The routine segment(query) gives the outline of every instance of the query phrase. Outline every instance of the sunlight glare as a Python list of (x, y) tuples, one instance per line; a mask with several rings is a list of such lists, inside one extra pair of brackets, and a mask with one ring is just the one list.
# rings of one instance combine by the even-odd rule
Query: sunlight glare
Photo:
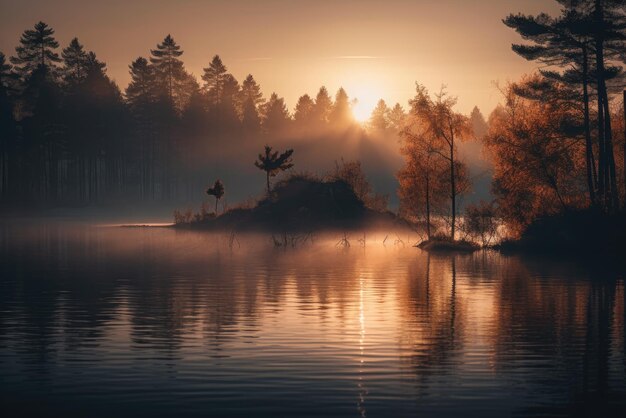
[(376, 106), (379, 100), (385, 96), (385, 89), (381, 82), (377, 81), (369, 74), (367, 76), (355, 77), (349, 82), (343, 85), (349, 95), (352, 102), (352, 111), (354, 119), (361, 123), (367, 122), (370, 118), (373, 110)]
[(364, 91), (355, 96), (355, 100), (352, 107), (353, 117), (354, 115), (355, 120), (361, 123), (367, 122), (370, 119), (372, 111), (375, 107), (378, 100), (376, 96), (364, 90)]

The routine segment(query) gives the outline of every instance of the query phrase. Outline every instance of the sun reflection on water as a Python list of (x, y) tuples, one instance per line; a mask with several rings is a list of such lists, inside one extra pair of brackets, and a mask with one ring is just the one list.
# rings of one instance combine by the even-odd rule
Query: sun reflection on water
[[(490, 253), (463, 256), (428, 255), (415, 248), (381, 244), (385, 235), (367, 234), (367, 247), (337, 248), (337, 236), (316, 239), (314, 245), (295, 249), (275, 249), (267, 235), (240, 235), (241, 247), (229, 248), (227, 234), (212, 234), (161, 228), (59, 228), (47, 225), (29, 230), (4, 230), (0, 237), (1, 267), (0, 366), (4, 380), (0, 385), (8, 397), (34, 392), (43, 371), (59, 383), (51, 392), (60, 400), (70, 392), (90, 408), (93, 402), (105, 409), (123, 391), (128, 398), (149, 393), (156, 412), (168, 407), (168, 396), (184, 397), (192, 410), (206, 410), (207, 405), (234, 408), (244, 417), (258, 405), (271, 404), (281, 409), (277, 415), (294, 416), (300, 411), (340, 410), (335, 415), (359, 414), (404, 416), (456, 407), (440, 400), (445, 396), (470, 406), (486, 399), (499, 399), (491, 405), (505, 416), (522, 409), (532, 393), (531, 403), (550, 401), (549, 392), (576, 385), (577, 397), (608, 386), (618, 393), (626, 393), (624, 386), (624, 294), (621, 280), (589, 281), (590, 275), (558, 263), (536, 263)], [(99, 393), (99, 400), (79, 395), (83, 386)]]

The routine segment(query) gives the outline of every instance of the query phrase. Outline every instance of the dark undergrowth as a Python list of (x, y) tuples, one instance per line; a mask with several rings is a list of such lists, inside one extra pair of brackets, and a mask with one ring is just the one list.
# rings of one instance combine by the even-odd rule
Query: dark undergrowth
[(522, 252), (553, 254), (586, 254), (595, 255), (604, 254), (624, 257), (626, 253), (626, 214), (607, 214), (592, 210), (571, 211), (538, 219), (528, 227), (518, 240), (508, 240), (501, 243), (496, 248), (503, 252)]

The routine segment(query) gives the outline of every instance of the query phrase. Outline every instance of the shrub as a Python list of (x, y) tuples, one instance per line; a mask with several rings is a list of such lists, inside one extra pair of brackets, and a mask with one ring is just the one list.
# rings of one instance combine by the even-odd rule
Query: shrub
[(497, 214), (497, 210), (493, 202), (482, 201), (475, 205), (468, 205), (465, 211), (465, 216), (462, 228), (465, 233), (476, 242), (480, 243), (483, 247), (487, 246), (497, 238), (498, 234), (499, 223)]

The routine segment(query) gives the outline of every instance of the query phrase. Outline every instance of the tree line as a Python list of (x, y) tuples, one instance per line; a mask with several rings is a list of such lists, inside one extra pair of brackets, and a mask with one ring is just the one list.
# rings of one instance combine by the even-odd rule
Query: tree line
[[(333, 96), (322, 86), (313, 98), (307, 94), (300, 97), (292, 113), (276, 92), (265, 98), (258, 83), (250, 73), (241, 83), (231, 74), (219, 56), (215, 55), (198, 80), (186, 70), (182, 57), (184, 51), (169, 34), (145, 57), (138, 57), (129, 66), (131, 80), (124, 92), (107, 74), (106, 64), (76, 38), (61, 50), (54, 36), (54, 29), (40, 21), (33, 28), (24, 31), (12, 57), (0, 53), (0, 197), (3, 202), (28, 202), (47, 204), (89, 204), (130, 199), (150, 201), (188, 198), (204, 188), (206, 167), (209, 161), (240, 153), (243, 147), (255, 154), (259, 146), (280, 138), (310, 136), (339, 137), (349, 131), (361, 129), (351, 117), (351, 101), (343, 87)], [(388, 132), (401, 125), (404, 111), (400, 105), (389, 108), (381, 101), (372, 119), (372, 130)]]
[[(92, 203), (115, 199), (169, 200), (206, 190), (206, 162), (235, 157), (249, 167), (262, 145), (270, 143), (282, 149), (295, 147), (294, 138), (307, 137), (339, 149), (349, 136), (364, 131), (351, 117), (351, 100), (341, 88), (333, 98), (323, 86), (314, 97), (301, 95), (292, 113), (276, 92), (265, 98), (252, 74), (239, 83), (216, 54), (198, 80), (185, 69), (182, 49), (169, 34), (150, 53), (149, 58), (139, 57), (129, 65), (131, 80), (124, 92), (106, 75), (106, 65), (75, 38), (61, 52), (53, 30), (42, 21), (24, 33), (11, 59), (0, 53), (0, 193), (3, 201), (65, 202)], [(541, 70), (501, 87), (502, 103), (485, 119), (476, 107), (468, 117), (455, 110), (456, 100), (444, 88), (434, 94), (418, 83), (407, 113), (398, 103), (391, 108), (381, 99), (372, 113), (367, 134), (399, 137), (405, 164), (397, 174), (401, 216), (423, 223), (428, 236), (445, 231), (454, 239), (459, 227), (460, 198), (469, 193), (473, 180), (468, 162), (458, 153), (467, 139), (481, 138), (492, 167), (494, 201), (470, 207), (465, 219), (480, 225), (486, 217), (500, 216), (514, 233), (519, 233), (539, 217), (588, 208), (599, 214), (621, 213), (626, 202), (626, 151), (624, 109), (619, 99), (626, 83), (626, 6), (621, 0), (557, 0), (561, 5), (560, 16), (511, 14), (502, 23), (519, 33), (526, 43), (512, 45), (514, 53), (541, 64)], [(256, 165), (266, 172), (266, 189), (273, 170), (262, 162), (272, 156), (267, 150)], [(309, 155), (311, 150), (300, 141), (297, 145), (299, 155)], [(219, 199), (224, 193), (214, 186), (212, 195)]]

